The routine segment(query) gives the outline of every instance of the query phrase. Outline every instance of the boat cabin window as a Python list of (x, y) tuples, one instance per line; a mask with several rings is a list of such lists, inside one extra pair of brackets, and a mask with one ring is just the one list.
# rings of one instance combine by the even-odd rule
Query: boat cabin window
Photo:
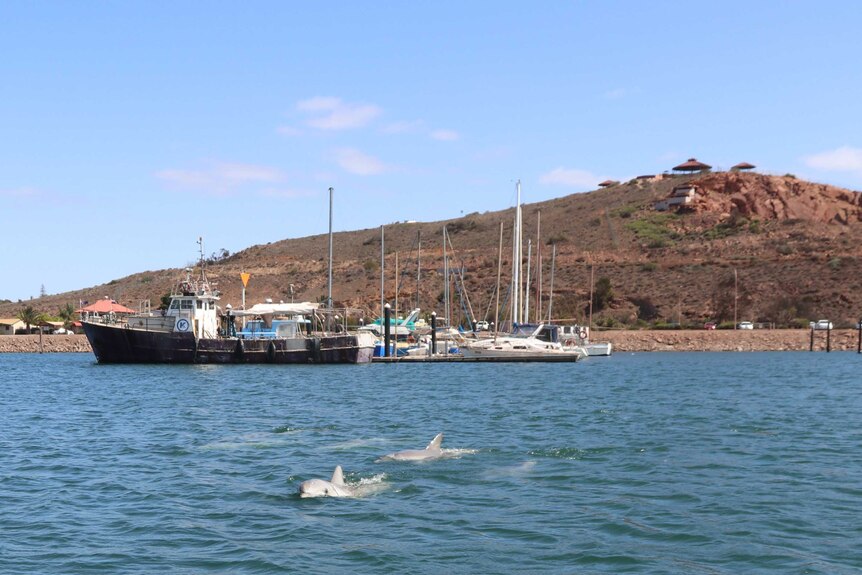
[(194, 307), (193, 301), (189, 299), (184, 299), (182, 300), (181, 301), (181, 309), (193, 309)]
[(175, 309), (175, 310), (180, 308), (180, 300), (176, 299), (173, 299), (170, 305), (170, 309)]
[(197, 303), (197, 309), (201, 310), (202, 308), (203, 310), (203, 304), (204, 302), (200, 300), (198, 300)]

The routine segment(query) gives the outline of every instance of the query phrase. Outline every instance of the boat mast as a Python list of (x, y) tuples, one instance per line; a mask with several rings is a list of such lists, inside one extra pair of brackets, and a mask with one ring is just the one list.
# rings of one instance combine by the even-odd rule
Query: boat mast
[(395, 296), (394, 319), (394, 324), (396, 327), (396, 338), (397, 336), (398, 317), (398, 313), (399, 285), (400, 285), (398, 272), (399, 268), (398, 255), (398, 251), (395, 251)]
[(530, 288), (531, 270), (532, 248), (532, 240), (528, 239), (527, 269), (526, 276), (524, 302), (524, 322), (529, 324), (530, 318)]
[(332, 228), (333, 218), (333, 187), (329, 187), (329, 248), (328, 287), (327, 307), (331, 310), (333, 306), (332, 293), (332, 279), (333, 257), (333, 232)]
[(447, 238), (447, 228), (444, 224), (443, 233), (443, 253), (444, 275), (444, 305), (447, 321), (449, 321), (451, 326), (450, 303), (449, 268), (446, 248)]
[(537, 214), (537, 277), (536, 300), (536, 317), (541, 319), (542, 284), (542, 276), (541, 231), (541, 214), (540, 210)]
[(521, 195), (521, 184), (519, 179), (516, 184), (517, 195), (513, 239), (513, 268), (512, 291), (513, 295), (512, 308), (512, 323), (522, 323), (521, 283), (522, 249)]
[(503, 227), (505, 226), (501, 220), (500, 225), (500, 232), (498, 256), (498, 267), (497, 274), (496, 295), (495, 314), (494, 331), (494, 338), (496, 339), (499, 328), (499, 314), (500, 284), (502, 264)]
[(550, 282), (549, 302), (548, 307), (548, 323), (551, 323), (552, 313), (553, 292), (554, 282), (555, 262), (556, 246), (556, 242), (552, 246), (552, 264)]
[(418, 246), (417, 257), (417, 275), (416, 286), (417, 284), (416, 293), (416, 308), (420, 308), (420, 296), (421, 274), (421, 229), (417, 231), (417, 242)]
[(380, 318), (384, 316), (384, 295), (385, 275), (384, 242), (384, 225), (381, 225), (380, 232), (381, 254), (381, 274), (380, 297), (381, 314)]

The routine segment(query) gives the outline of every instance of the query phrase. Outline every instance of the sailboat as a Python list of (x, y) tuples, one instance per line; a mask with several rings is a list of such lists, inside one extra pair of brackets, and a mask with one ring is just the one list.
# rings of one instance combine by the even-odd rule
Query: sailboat
[[(522, 235), (521, 186), (519, 180), (516, 185), (517, 193), (513, 239), (513, 265), (511, 290), (512, 296), (511, 314), (512, 322), (512, 329), (509, 334), (501, 335), (495, 330), (500, 321), (496, 322), (493, 337), (470, 342), (461, 349), (465, 359), (497, 361), (525, 361), (574, 362), (586, 357), (586, 352), (580, 346), (564, 346), (559, 337), (559, 326), (542, 323), (534, 324), (523, 323), (525, 303), (528, 296), (522, 293), (521, 277), (522, 257)], [(499, 260), (502, 261), (502, 227)], [(498, 262), (498, 285), (500, 275)]]

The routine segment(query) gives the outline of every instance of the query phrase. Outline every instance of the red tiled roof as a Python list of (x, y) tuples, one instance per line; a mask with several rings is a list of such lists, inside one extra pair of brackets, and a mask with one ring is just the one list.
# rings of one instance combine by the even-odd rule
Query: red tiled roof
[(730, 169), (733, 170), (747, 170), (754, 169), (756, 166), (746, 162), (742, 162), (735, 165)]
[(136, 313), (136, 311), (117, 303), (115, 300), (107, 299), (101, 299), (92, 304), (77, 310), (76, 313), (88, 312), (93, 313), (108, 313), (112, 312), (117, 313)]
[(689, 158), (687, 161), (673, 168), (673, 170), (678, 171), (697, 171), (709, 169), (712, 167), (699, 161), (694, 158)]

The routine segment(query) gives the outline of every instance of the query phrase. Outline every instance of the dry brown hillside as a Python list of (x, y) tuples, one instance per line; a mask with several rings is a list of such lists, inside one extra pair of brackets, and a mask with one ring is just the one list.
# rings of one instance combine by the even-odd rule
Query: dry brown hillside
[[(583, 319), (588, 308), (591, 267), (596, 280), (607, 277), (614, 295), (607, 307), (594, 313), (594, 322), (605, 325), (679, 322), (696, 325), (706, 320), (732, 321), (735, 294), (739, 319), (791, 325), (826, 316), (841, 326), (857, 322), (862, 310), (862, 207), (859, 192), (783, 177), (749, 173), (723, 172), (649, 180), (639, 179), (602, 189), (524, 206), (524, 238), (532, 238), (534, 256), (541, 244), (545, 312), (548, 302), (552, 244), (557, 245), (553, 305), (554, 318)], [(421, 236), (421, 282), (418, 304), (425, 310), (442, 312), (442, 229), (447, 226), (455, 252), (452, 265), (464, 266), (466, 290), (478, 318), (486, 315), (496, 281), (500, 221), (504, 222), (504, 283), (509, 275), (513, 211), (476, 213), (448, 221), (392, 224), (385, 227), (386, 298), (394, 303), (396, 286), (394, 275), (396, 252), (403, 277), (398, 294), (400, 308), (412, 307), (416, 300), (416, 239)], [(240, 304), (240, 271), (252, 273), (247, 298), (250, 304), (266, 298), (289, 301), (289, 284), (295, 285), (296, 300), (316, 300), (326, 293), (327, 235), (321, 235), (254, 246), (208, 266), (209, 274), (223, 293), (222, 303)], [(371, 316), (379, 313), (380, 231), (375, 228), (335, 234), (334, 298), (337, 304), (365, 308)], [(178, 269), (143, 272), (95, 287), (25, 302), (53, 314), (64, 304), (108, 296), (134, 308), (145, 298), (157, 303), (183, 273)], [(688, 182), (697, 187), (695, 200), (680, 211), (657, 212), (654, 203), (667, 198), (675, 187)], [(13, 316), (23, 303), (0, 304), (0, 316)], [(541, 238), (537, 241), (537, 214), (541, 213)], [(534, 282), (537, 274), (535, 260), (530, 271)]]

